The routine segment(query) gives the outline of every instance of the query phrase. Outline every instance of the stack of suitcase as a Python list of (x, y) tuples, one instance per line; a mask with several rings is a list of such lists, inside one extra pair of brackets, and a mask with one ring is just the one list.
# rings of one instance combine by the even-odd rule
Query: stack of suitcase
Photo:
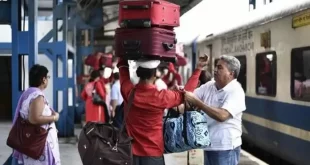
[(180, 7), (177, 5), (164, 0), (122, 0), (119, 4), (119, 22), (120, 28), (117, 28), (115, 34), (115, 52), (116, 56), (131, 60), (139, 60), (143, 59), (147, 60), (151, 60), (155, 59), (168, 62), (176, 62), (176, 46), (177, 40), (173, 28), (179, 26), (180, 11)]

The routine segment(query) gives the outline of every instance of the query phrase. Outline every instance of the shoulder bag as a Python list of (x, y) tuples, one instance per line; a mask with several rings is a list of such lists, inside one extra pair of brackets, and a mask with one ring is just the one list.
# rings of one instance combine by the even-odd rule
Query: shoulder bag
[(171, 118), (171, 109), (168, 113), (167, 116), (164, 120), (163, 132), (164, 134), (164, 143), (165, 153), (173, 153), (182, 152), (194, 149), (202, 149), (210, 145), (210, 139), (209, 134), (206, 114), (200, 110), (196, 111), (193, 107), (190, 107), (189, 110), (185, 111), (183, 115), (179, 115)]
[(134, 98), (135, 88), (131, 92), (129, 98), (127, 107), (124, 116), (123, 123), (120, 129), (116, 127), (109, 123), (102, 123), (88, 122), (82, 130), (79, 137), (78, 148), (80, 156), (84, 165), (132, 165), (132, 151), (131, 144), (132, 138), (128, 136), (124, 128), (126, 123), (126, 118), (131, 108), (132, 103)]
[(109, 110), (107, 105), (105, 101), (106, 100), (103, 100), (101, 96), (97, 93), (96, 88), (96, 84), (99, 82), (95, 82), (94, 85), (94, 89), (92, 95), (92, 101), (94, 105), (96, 105), (103, 106), (105, 115), (105, 120), (106, 122), (110, 122), (111, 119), (109, 114)]
[(98, 94), (96, 88), (96, 84), (99, 82), (95, 82), (94, 85), (94, 87), (92, 95), (92, 100), (93, 104), (98, 105), (105, 105), (106, 106), (105, 100), (103, 100), (103, 98)]
[(47, 130), (38, 125), (31, 124), (27, 119), (24, 119), (19, 115), (9, 134), (7, 141), (7, 145), (15, 150), (32, 158), (38, 160), (43, 153), (45, 146), (48, 133), (51, 128), (50, 126)]

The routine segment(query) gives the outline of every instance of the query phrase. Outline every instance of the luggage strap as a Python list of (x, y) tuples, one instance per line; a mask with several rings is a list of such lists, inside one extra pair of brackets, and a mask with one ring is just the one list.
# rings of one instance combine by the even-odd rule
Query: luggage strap
[(116, 144), (117, 144), (122, 133), (123, 133), (126, 122), (126, 120), (128, 116), (130, 110), (133, 102), (134, 96), (136, 89), (135, 87), (131, 90), (130, 95), (128, 101), (128, 103), (126, 107), (126, 111), (125, 109), (125, 105), (124, 108), (124, 116), (122, 124), (120, 129), (119, 134), (117, 137), (117, 139)]

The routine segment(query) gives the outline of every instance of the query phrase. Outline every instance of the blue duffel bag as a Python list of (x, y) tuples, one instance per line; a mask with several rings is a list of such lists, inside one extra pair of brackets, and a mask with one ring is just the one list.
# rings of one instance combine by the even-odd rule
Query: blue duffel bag
[(183, 115), (179, 115), (178, 117), (169, 117), (170, 110), (164, 120), (164, 124), (163, 128), (164, 134), (164, 143), (165, 153), (175, 153), (182, 152), (194, 149), (202, 149), (211, 145), (210, 140), (207, 121), (207, 117), (205, 113), (201, 111), (185, 111)]

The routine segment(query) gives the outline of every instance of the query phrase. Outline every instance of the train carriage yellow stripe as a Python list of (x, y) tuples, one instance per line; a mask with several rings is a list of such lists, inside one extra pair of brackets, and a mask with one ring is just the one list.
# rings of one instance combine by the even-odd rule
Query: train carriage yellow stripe
[(243, 116), (243, 120), (248, 122), (253, 123), (260, 126), (271, 129), (271, 130), (275, 131), (300, 139), (310, 142), (310, 131), (305, 130), (291, 126), (281, 123), (273, 121), (263, 118), (253, 115), (246, 113), (244, 113)]

